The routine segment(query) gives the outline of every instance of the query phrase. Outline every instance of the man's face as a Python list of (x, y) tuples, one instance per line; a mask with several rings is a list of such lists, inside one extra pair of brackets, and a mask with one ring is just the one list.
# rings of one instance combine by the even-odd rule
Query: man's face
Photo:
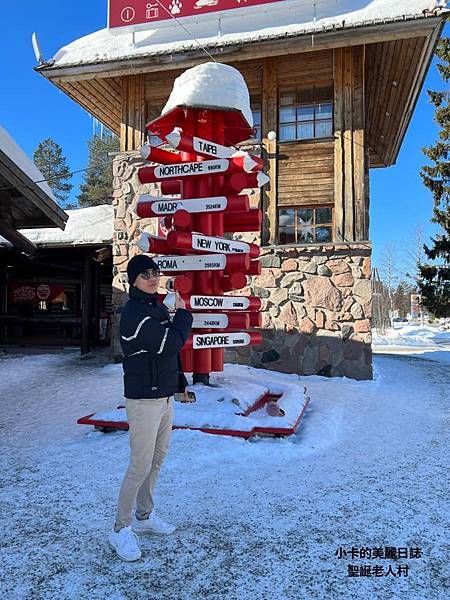
[(160, 273), (156, 271), (149, 269), (140, 274), (136, 279), (134, 283), (135, 287), (146, 293), (150, 293), (151, 294), (156, 293), (159, 285)]

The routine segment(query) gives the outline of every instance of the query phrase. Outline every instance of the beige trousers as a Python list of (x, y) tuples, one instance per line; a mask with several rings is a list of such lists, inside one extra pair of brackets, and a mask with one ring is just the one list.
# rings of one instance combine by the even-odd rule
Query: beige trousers
[(114, 527), (116, 531), (131, 524), (133, 508), (136, 502), (136, 517), (141, 520), (146, 518), (154, 508), (153, 492), (160, 469), (168, 450), (172, 427), (173, 415), (173, 397), (150, 399), (126, 399), (126, 410), (129, 426), (130, 460), (119, 494), (115, 523)]

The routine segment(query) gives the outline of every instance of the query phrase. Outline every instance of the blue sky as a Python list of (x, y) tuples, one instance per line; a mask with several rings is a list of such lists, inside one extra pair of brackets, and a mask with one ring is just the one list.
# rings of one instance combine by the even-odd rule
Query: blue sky
[[(36, 63), (31, 43), (32, 31), (37, 32), (44, 56), (48, 59), (61, 47), (71, 41), (105, 26), (107, 17), (107, 0), (79, 0), (75, 3), (54, 0), (24, 1), (15, 0), (4, 4), (1, 10), (2, 20), (9, 25), (1, 29), (0, 48), (2, 63), (0, 106), (0, 122), (30, 157), (36, 146), (44, 137), (51, 137), (62, 146), (72, 171), (85, 168), (87, 157), (87, 142), (92, 133), (92, 120), (85, 111), (32, 69)], [(433, 121), (433, 107), (429, 104), (426, 89), (442, 89), (443, 85), (433, 63), (427, 77), (395, 166), (389, 168), (371, 170), (371, 237), (374, 248), (374, 263), (378, 264), (384, 246), (394, 243), (399, 249), (407, 247), (417, 226), (423, 223), (427, 237), (433, 233), (434, 227), (429, 222), (432, 211), (431, 193), (423, 186), (418, 173), (425, 160), (420, 148), (435, 142), (438, 130)], [(77, 174), (73, 179), (75, 196), (82, 176)]]

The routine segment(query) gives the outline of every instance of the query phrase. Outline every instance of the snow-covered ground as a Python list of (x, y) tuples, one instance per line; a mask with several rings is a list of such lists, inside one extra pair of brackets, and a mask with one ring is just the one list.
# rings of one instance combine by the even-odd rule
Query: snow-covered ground
[[(135, 563), (119, 562), (105, 540), (112, 523), (117, 493), (128, 460), (128, 433), (103, 434), (75, 423), (78, 416), (115, 407), (121, 400), (120, 371), (95, 359), (82, 361), (75, 352), (52, 355), (6, 356), (0, 359), (1, 401), (1, 503), (3, 516), (0, 557), (0, 597), (10, 599), (201, 599), (354, 599), (397, 598), (429, 600), (450, 597), (448, 476), (449, 458), (449, 365), (401, 356), (375, 356), (377, 378), (373, 383), (315, 377), (300, 378), (308, 387), (312, 399), (297, 434), (288, 439), (259, 439), (249, 442), (240, 439), (180, 430), (174, 431), (169, 455), (162, 470), (156, 497), (160, 514), (178, 526), (178, 532), (166, 538), (142, 537), (143, 558)], [(339, 549), (386, 547), (421, 548), (422, 558), (400, 559), (339, 557)], [(396, 573), (397, 565), (409, 565), (408, 576), (348, 576), (348, 565), (379, 565)]]
[(407, 324), (388, 329), (385, 335), (379, 335), (374, 329), (373, 334), (373, 349), (375, 353), (392, 354), (409, 354), (416, 358), (420, 358), (442, 362), (450, 363), (450, 331), (446, 331), (436, 326), (413, 324)]

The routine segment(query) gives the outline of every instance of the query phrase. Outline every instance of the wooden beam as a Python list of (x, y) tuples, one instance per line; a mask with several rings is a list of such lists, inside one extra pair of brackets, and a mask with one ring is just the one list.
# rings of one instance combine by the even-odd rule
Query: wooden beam
[(12, 226), (4, 221), (0, 221), (0, 234), (15, 246), (21, 250), (28, 255), (32, 255), (36, 250), (36, 245), (31, 241), (19, 232)]
[(364, 68), (365, 60), (365, 46), (361, 46), (353, 49), (353, 121), (352, 127), (353, 131), (353, 172), (354, 224), (354, 237), (355, 241), (362, 241), (368, 239), (368, 229), (366, 225), (366, 194), (365, 190), (366, 180), (365, 176), (366, 168), (365, 115), (365, 72)]
[(122, 77), (122, 111), (120, 135), (120, 151), (129, 151), (138, 150), (144, 142), (145, 136), (145, 108), (144, 93), (145, 87), (144, 74)]
[[(7, 297), (8, 291), (8, 271), (6, 263), (0, 262), (0, 319), (2, 315), (6, 315), (7, 311), (7, 305), (8, 301)], [(0, 343), (5, 343), (7, 338), (7, 327), (6, 323), (0, 320), (0, 339)]]
[(365, 147), (365, 152), (364, 175), (364, 215), (365, 213), (364, 222), (364, 230), (366, 233), (366, 240), (370, 240), (370, 181), (369, 177), (370, 159), (369, 147), (366, 142)]
[(343, 48), (343, 102), (344, 124), (343, 136), (344, 150), (344, 240), (354, 240), (354, 175), (353, 171), (354, 167), (353, 146), (353, 92), (354, 78), (353, 69), (353, 48)]
[(90, 350), (91, 309), (91, 303), (90, 296), (92, 292), (91, 271), (91, 251), (88, 249), (83, 249), (83, 260), (81, 284), (81, 355), (87, 354)]
[(334, 166), (335, 174), (335, 200), (334, 205), (335, 219), (334, 217), (335, 225), (334, 237), (335, 241), (344, 241), (345, 237), (344, 230), (344, 174), (345, 170), (344, 165), (344, 132), (345, 128), (344, 119), (344, 103), (343, 99), (344, 81), (344, 64), (343, 49), (336, 49), (334, 52), (334, 115), (335, 149)]
[(270, 178), (269, 186), (264, 187), (262, 193), (262, 203), (264, 215), (262, 233), (262, 244), (276, 244), (277, 215), (277, 141), (268, 139), (269, 132), (273, 132), (277, 133), (278, 113), (277, 59), (273, 57), (264, 59), (263, 64), (262, 109), (262, 143), (263, 157), (267, 166), (267, 174)]
[(366, 240), (368, 236), (368, 224), (366, 214), (366, 162), (368, 155), (366, 147), (364, 128), (365, 119), (364, 98), (364, 66), (365, 50), (364, 46), (337, 49), (335, 53), (335, 101), (334, 105), (335, 137), (335, 240), (345, 242)]

